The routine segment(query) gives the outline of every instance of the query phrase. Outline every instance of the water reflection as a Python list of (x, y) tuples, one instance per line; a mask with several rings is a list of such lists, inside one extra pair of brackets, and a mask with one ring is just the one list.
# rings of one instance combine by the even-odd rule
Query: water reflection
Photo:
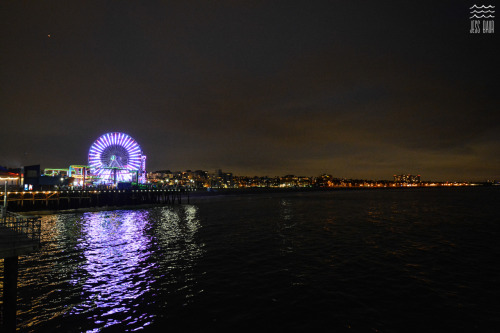
[[(281, 199), (280, 204), (280, 215), (283, 220), (287, 222), (289, 222), (292, 220), (293, 216), (292, 205), (292, 201), (288, 199)], [(284, 226), (286, 226), (289, 224), (287, 223), (288, 224)]]
[(178, 299), (182, 302), (182, 305), (187, 305), (195, 295), (203, 291), (196, 287), (197, 282), (195, 276), (194, 269), (198, 260), (203, 253), (205, 245), (196, 239), (196, 235), (200, 227), (200, 223), (197, 206), (186, 205), (181, 208), (175, 209), (165, 209), (161, 211), (161, 215), (155, 233), (157, 237), (159, 250), (154, 254), (158, 256), (157, 260), (164, 268), (159, 276), (161, 289)]
[[(151, 252), (152, 239), (146, 232), (149, 227), (148, 211), (119, 211), (111, 212), (87, 213), (83, 215), (82, 236), (78, 241), (77, 248), (82, 250), (84, 259), (70, 283), (81, 288), (82, 302), (73, 306), (67, 314), (74, 315), (93, 310), (99, 312), (99, 318), (92, 317), (97, 325), (103, 324), (104, 328), (120, 322), (110, 315), (118, 313), (131, 311), (138, 299), (150, 290), (150, 286), (154, 283), (155, 278), (150, 272), (157, 264), (148, 262)], [(140, 318), (144, 325), (148, 324), (147, 319), (152, 319), (153, 315), (141, 314)]]
[(120, 330), (133, 330), (142, 328), (152, 323), (159, 314), (158, 308), (162, 308), (168, 303), (176, 303), (185, 304), (200, 291), (196, 289), (196, 279), (192, 271), (202, 253), (203, 245), (197, 244), (195, 236), (200, 226), (196, 206), (178, 206), (136, 211), (125, 211), (86, 213), (74, 224), (81, 225), (78, 239), (75, 246), (81, 257), (73, 271), (69, 282), (75, 290), (79, 291), (79, 301), (73, 299), (69, 309), (62, 315), (66, 318), (74, 318), (80, 322), (84, 320), (88, 321), (80, 330), (97, 331), (110, 326)]
[(281, 199), (279, 208), (280, 217), (277, 224), (277, 232), (281, 240), (281, 245), (280, 249), (281, 255), (291, 254), (294, 250), (293, 237), (290, 236), (294, 234), (293, 228), (295, 227), (296, 223), (294, 216), (293, 205), (292, 201), (288, 199)]

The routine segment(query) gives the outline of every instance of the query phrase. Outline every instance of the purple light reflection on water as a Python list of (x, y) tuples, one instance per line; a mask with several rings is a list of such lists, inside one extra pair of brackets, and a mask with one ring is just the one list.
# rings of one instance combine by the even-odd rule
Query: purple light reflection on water
[[(151, 238), (144, 232), (148, 227), (148, 211), (121, 211), (117, 212), (86, 213), (83, 217), (84, 223), (82, 230), (82, 237), (77, 244), (83, 252), (85, 260), (79, 268), (85, 270), (86, 274), (70, 281), (71, 285), (81, 285), (81, 296), (83, 301), (71, 308), (67, 315), (76, 315), (89, 312), (95, 315), (89, 318), (94, 320), (96, 324), (102, 327), (106, 327), (120, 323), (128, 317), (133, 318), (133, 309), (135, 302), (151, 289), (151, 284), (155, 283), (155, 277), (148, 272), (158, 264), (147, 262), (151, 254)], [(140, 317), (151, 319), (155, 316), (142, 313)], [(94, 318), (97, 311), (99, 318)], [(115, 318), (118, 314), (119, 320)]]
[(42, 246), (41, 251), (20, 259), (18, 298), (18, 321), (20, 330), (28, 332), (35, 331), (87, 332), (100, 331), (132, 331), (177, 318), (183, 310), (196, 303), (203, 291), (200, 281), (199, 264), (205, 253), (205, 244), (201, 242), (198, 233), (201, 226), (198, 207), (191, 205), (178, 205), (136, 210), (60, 214), (44, 216), (42, 222)]

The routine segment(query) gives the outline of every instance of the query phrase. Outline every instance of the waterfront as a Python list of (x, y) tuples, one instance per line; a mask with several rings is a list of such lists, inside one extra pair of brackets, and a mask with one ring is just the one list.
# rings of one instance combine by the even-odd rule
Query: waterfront
[(227, 330), (238, 331), (270, 329), (288, 331), (329, 330), (359, 332), (413, 332), (471, 331), (494, 332), (500, 323), (498, 307), (500, 270), (497, 263), (500, 254), (498, 206), (500, 191), (498, 187), (398, 189), (292, 193), (270, 193), (193, 198), (192, 204), (140, 209), (48, 215), (42, 219), (42, 252), (20, 259), (18, 299), (18, 325), (21, 331), (130, 331), (142, 328), (153, 331), (161, 327), (179, 331)]

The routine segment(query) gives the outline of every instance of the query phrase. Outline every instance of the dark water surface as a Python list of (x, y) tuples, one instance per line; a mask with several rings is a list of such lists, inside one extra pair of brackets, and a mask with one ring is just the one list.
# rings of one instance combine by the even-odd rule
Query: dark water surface
[(363, 190), (213, 197), (194, 199), (194, 204), (134, 210), (50, 215), (43, 217), (42, 252), (20, 259), (18, 298), (18, 325), (22, 331), (93, 332), (146, 330), (151, 331), (284, 331), (382, 332), (500, 332), (500, 187), (388, 190)]

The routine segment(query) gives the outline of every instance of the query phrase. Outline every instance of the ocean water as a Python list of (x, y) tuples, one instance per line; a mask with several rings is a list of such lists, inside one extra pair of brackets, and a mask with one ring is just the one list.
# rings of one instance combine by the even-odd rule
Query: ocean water
[(346, 190), (322, 192), (233, 195), (205, 198), (192, 198), (191, 204), (142, 209), (49, 215), (43, 217), (42, 251), (20, 258), (18, 297), (18, 326), (21, 331), (76, 332), (169, 331), (174, 332), (243, 331), (419, 332), (500, 332), (500, 187), (475, 188), (403, 189), (385, 190)]

